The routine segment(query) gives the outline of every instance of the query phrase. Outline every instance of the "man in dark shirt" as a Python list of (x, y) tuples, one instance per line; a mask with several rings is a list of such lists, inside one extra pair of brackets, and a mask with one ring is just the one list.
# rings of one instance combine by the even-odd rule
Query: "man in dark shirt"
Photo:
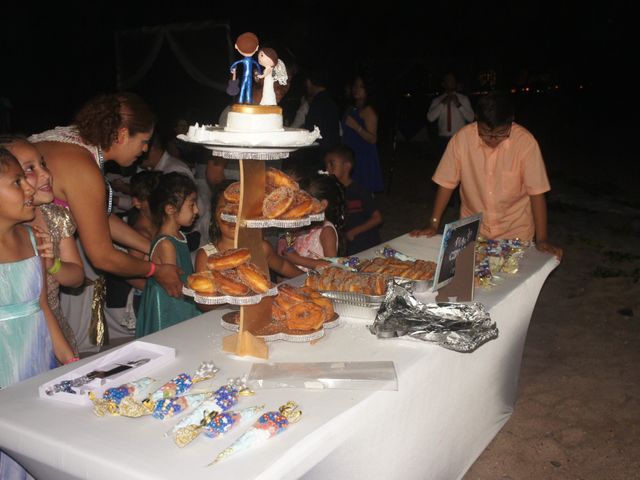
[(312, 130), (317, 126), (320, 130), (322, 138), (318, 140), (319, 148), (303, 149), (304, 161), (309, 170), (313, 172), (324, 168), (323, 159), (328, 150), (340, 143), (339, 130), (340, 117), (338, 108), (327, 88), (327, 74), (322, 71), (316, 71), (309, 74), (306, 80), (307, 96), (310, 100), (309, 110), (306, 116), (304, 127), (308, 130)]
[(345, 188), (345, 197), (347, 214), (344, 229), (347, 242), (347, 255), (352, 255), (377, 245), (381, 242), (379, 231), (379, 226), (382, 222), (382, 216), (376, 205), (372, 194), (356, 182), (351, 179), (351, 173), (355, 165), (355, 156), (352, 150), (344, 145), (337, 145), (328, 151), (324, 158), (327, 170), (331, 174), (335, 175)]

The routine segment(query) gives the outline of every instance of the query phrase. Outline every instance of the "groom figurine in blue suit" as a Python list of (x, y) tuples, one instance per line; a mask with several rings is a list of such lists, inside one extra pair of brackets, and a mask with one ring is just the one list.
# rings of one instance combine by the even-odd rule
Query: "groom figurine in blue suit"
[(237, 39), (235, 46), (236, 49), (244, 58), (235, 62), (230, 67), (234, 81), (236, 77), (236, 69), (239, 64), (242, 64), (243, 70), (238, 103), (250, 104), (253, 100), (252, 94), (253, 70), (254, 65), (258, 69), (258, 74), (262, 73), (260, 65), (252, 58), (259, 48), (259, 42), (257, 36), (249, 31), (240, 35)]

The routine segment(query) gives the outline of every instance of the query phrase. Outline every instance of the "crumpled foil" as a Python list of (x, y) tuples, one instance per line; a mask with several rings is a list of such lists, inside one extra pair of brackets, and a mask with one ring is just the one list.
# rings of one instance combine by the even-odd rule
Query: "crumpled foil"
[(497, 338), (499, 333), (496, 324), (491, 319), (489, 314), (481, 303), (471, 303), (467, 304), (453, 303), (425, 304), (416, 299), (413, 293), (411, 283), (400, 284), (393, 282), (388, 288), (386, 297), (380, 308), (373, 324), (369, 328), (371, 332), (379, 338), (389, 338), (407, 336), (437, 344), (445, 348), (459, 352), (472, 352), (487, 341)]

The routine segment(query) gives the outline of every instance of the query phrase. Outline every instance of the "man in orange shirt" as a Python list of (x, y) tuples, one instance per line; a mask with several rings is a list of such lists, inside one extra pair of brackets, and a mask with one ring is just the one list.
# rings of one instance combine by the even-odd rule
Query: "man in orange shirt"
[(562, 249), (549, 243), (547, 239), (547, 211), (544, 193), (550, 190), (543, 159), (537, 141), (526, 129), (514, 122), (514, 111), (512, 101), (507, 94), (492, 92), (479, 99), (477, 107), (477, 121), (464, 127), (453, 136), (432, 178), (435, 183), (439, 185), (429, 225), (425, 228), (411, 232), (412, 236), (433, 236), (437, 231), (442, 215), (455, 188), (460, 184), (461, 204), (460, 214), (463, 218), (482, 211), (483, 217), (480, 233), (489, 239), (508, 239), (535, 240), (538, 250), (553, 254), (561, 259)]

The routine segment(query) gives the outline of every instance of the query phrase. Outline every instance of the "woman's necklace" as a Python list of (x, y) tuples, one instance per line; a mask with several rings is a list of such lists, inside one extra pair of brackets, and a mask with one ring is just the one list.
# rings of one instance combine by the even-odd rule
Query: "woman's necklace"
[(111, 214), (113, 206), (113, 190), (109, 182), (104, 175), (105, 175), (104, 168), (104, 156), (101, 147), (98, 147), (97, 152), (98, 150), (98, 157), (99, 167), (103, 175), (107, 190), (107, 215)]

